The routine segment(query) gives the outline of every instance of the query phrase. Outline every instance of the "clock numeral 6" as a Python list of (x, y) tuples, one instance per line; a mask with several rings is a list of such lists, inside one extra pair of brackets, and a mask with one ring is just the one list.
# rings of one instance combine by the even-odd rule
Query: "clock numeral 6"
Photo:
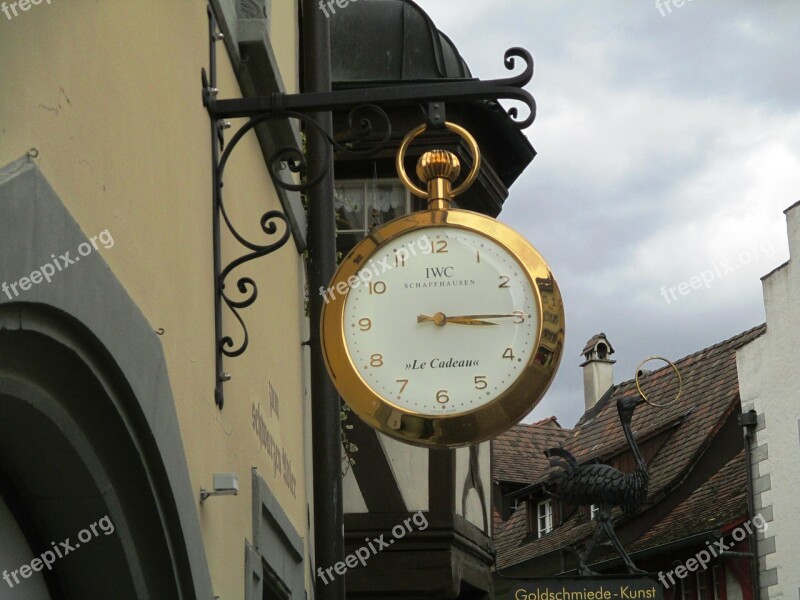
[(502, 358), (513, 360), (515, 357), (512, 348), (507, 348), (504, 352), (502, 356)]
[(359, 320), (359, 324), (361, 331), (368, 331), (372, 328), (372, 323), (370, 319), (368, 318), (363, 318)]
[(378, 281), (374, 282), (368, 282), (369, 295), (380, 295), (385, 293), (387, 288), (386, 284), (382, 281)]
[(476, 389), (482, 390), (488, 388), (487, 377), (485, 376), (475, 376), (474, 381)]
[(450, 401), (449, 392), (446, 390), (440, 390), (436, 395), (436, 399), (439, 403), (444, 404), (445, 404)]
[(371, 357), (370, 361), (370, 365), (373, 367), (379, 367), (383, 366), (384, 362), (383, 361), (383, 356), (380, 354), (373, 354)]

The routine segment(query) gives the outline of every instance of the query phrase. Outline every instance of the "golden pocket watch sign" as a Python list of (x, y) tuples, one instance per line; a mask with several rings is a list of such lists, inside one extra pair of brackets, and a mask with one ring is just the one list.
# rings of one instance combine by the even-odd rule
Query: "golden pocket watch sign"
[(450, 208), (450, 200), (468, 188), (480, 172), (480, 153), (473, 136), (459, 126), (448, 122), (446, 127), (464, 137), (474, 154), (474, 166), (460, 187), (450, 189), (461, 171), (457, 156), (439, 149), (423, 154), (416, 170), (428, 191), (415, 186), (406, 173), (402, 162), (409, 144), (427, 129), (424, 125), (407, 134), (398, 152), (397, 165), (401, 180), (412, 193), (429, 200), (429, 209), (397, 218), (369, 234), (343, 260), (328, 289), (347, 289), (346, 293), (327, 298), (320, 325), (326, 366), (339, 393), (358, 416), (381, 432), (405, 442), (426, 447), (453, 447), (479, 443), (510, 428), (535, 407), (554, 377), (563, 351), (564, 333), (563, 304), (557, 284), (543, 258), (523, 236), (491, 218), (471, 211)]

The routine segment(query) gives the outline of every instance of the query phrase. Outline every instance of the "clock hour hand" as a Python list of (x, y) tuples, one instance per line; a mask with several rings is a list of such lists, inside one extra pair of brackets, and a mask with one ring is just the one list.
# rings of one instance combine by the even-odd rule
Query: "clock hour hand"
[(497, 325), (497, 324), (470, 316), (447, 317), (443, 312), (437, 312), (434, 316), (422, 315), (418, 315), (417, 320), (418, 323), (428, 322), (432, 322), (437, 326), (443, 326), (448, 323), (467, 325), (487, 326)]

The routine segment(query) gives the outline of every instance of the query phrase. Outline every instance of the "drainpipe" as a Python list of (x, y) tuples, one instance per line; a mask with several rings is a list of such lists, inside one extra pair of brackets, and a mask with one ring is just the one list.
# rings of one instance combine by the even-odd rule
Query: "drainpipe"
[[(316, 574), (316, 570), (329, 568), (344, 560), (343, 496), (341, 470), (341, 426), (339, 397), (329, 377), (324, 363), (320, 341), (320, 322), (323, 300), (317, 290), (327, 287), (336, 269), (333, 165), (329, 164), (328, 174), (308, 192), (309, 293), (313, 470), (315, 572), (315, 599), (320, 600), (345, 600), (344, 577), (336, 577), (326, 585)], [(330, 33), (327, 19), (318, 6), (318, 0), (302, 0), (303, 92), (325, 92), (331, 90)], [(323, 136), (313, 128), (307, 128), (307, 160), (310, 172), (315, 172), (332, 159), (332, 152)], [(309, 115), (330, 135), (332, 131), (332, 114), (328, 112)]]
[[(755, 498), (753, 486), (752, 459), (752, 444), (757, 424), (757, 415), (754, 409), (739, 415), (739, 423), (744, 429), (744, 438), (745, 460), (748, 495), (748, 506), (750, 523), (752, 523), (755, 516)], [(759, 573), (760, 571), (757, 544), (757, 535), (755, 532), (749, 536), (750, 553), (753, 555), (750, 561), (753, 600), (759, 600), (760, 596), (760, 588)]]

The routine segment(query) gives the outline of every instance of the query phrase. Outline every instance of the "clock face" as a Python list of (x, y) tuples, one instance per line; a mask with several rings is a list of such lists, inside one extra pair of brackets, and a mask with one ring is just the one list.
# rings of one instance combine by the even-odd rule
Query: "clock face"
[(531, 279), (514, 255), (494, 240), (477, 232), (449, 226), (437, 226), (407, 232), (382, 245), (355, 274), (357, 281), (347, 292), (342, 322), (346, 348), (355, 369), (366, 384), (379, 396), (400, 409), (423, 415), (440, 416), (471, 412), (491, 402), (509, 389), (526, 369), (536, 349), (540, 324), (540, 310)]
[(359, 417), (380, 431), (403, 441), (427, 447), (454, 447), (481, 442), (513, 426), (536, 406), (554, 377), (563, 350), (564, 318), (560, 291), (545, 261), (523, 236), (489, 217), (463, 210), (429, 210), (403, 216), (371, 232), (342, 261), (324, 297), (321, 325), (322, 353), (330, 375), (342, 397)]

